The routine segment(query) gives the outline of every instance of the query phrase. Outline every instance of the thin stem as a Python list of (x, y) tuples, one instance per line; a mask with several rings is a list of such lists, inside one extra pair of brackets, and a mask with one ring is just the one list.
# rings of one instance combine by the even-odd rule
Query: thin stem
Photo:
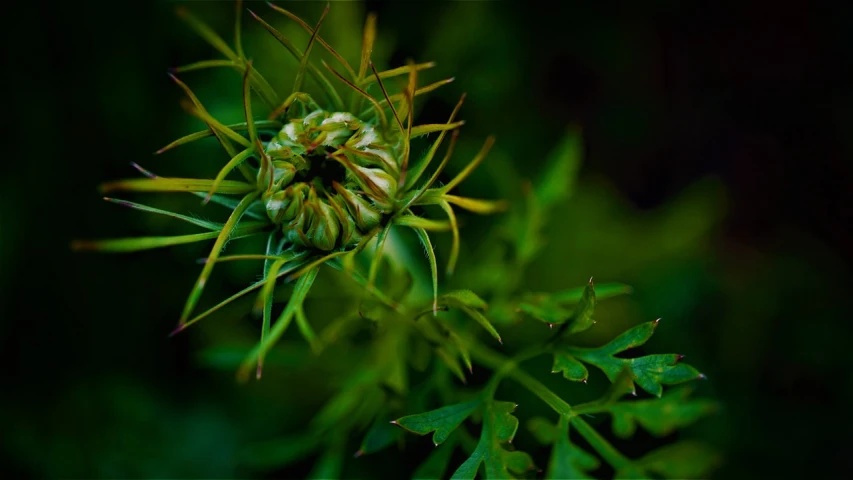
[(622, 454), (583, 419), (577, 416), (570, 420), (576, 430), (614, 469), (618, 470), (630, 464), (630, 460)]
[(532, 351), (520, 354), (510, 359), (474, 341), (467, 345), (472, 357), (480, 363), (496, 372), (496, 374), (503, 375), (516, 381), (538, 397), (556, 412), (569, 418), (575, 417), (575, 413), (570, 405), (539, 381), (518, 367), (519, 363), (534, 357), (543, 352), (539, 351)]

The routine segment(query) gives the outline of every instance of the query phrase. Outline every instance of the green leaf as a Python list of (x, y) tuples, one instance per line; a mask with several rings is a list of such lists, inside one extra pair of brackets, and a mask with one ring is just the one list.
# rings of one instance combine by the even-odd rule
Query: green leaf
[(438, 282), (438, 278), (437, 263), (434, 250), (427, 232), (422, 228), (412, 227), (424, 248), (425, 253), (429, 262), (433, 291), (433, 315), (437, 314)]
[(413, 70), (418, 71), (434, 67), (436, 62), (427, 62), (420, 64), (408, 65), (395, 68), (375, 74), (367, 76), (360, 84), (360, 86), (364, 87), (378, 80), (377, 79), (383, 80), (401, 75), (408, 75)]
[(120, 205), (142, 211), (168, 216), (177, 219), (211, 230), (220, 230), (223, 225), (180, 214), (124, 200), (116, 199), (105, 197), (104, 200)]
[[(527, 295), (524, 301), (519, 304), (519, 309), (539, 320), (546, 322), (549, 326), (562, 325), (555, 337), (580, 332), (589, 328), (595, 323), (592, 317), (598, 296), (596, 288), (591, 278), (584, 288), (549, 294), (541, 294)], [(578, 303), (572, 311), (564, 306), (571, 303)], [(611, 286), (607, 293), (614, 294), (614, 290)], [(610, 286), (614, 284), (606, 284)]]
[(482, 313), (477, 310), (470, 308), (466, 306), (461, 306), (461, 309), (468, 315), (476, 321), (494, 337), (498, 342), (502, 344), (502, 340), (499, 334), (495, 328), (491, 323)]
[(415, 434), (423, 435), (434, 431), (433, 440), (434, 444), (438, 445), (445, 441), (452, 432), (476, 409), (483, 403), (480, 399), (448, 406), (420, 414), (406, 416), (391, 422)]
[(269, 335), (255, 347), (242, 364), (238, 372), (238, 378), (246, 380), (248, 377), (249, 370), (254, 362), (258, 364), (257, 376), (260, 377), (264, 356), (283, 334), (296, 313), (296, 310), (301, 307), (318, 273), (318, 269), (315, 268), (298, 278), (291, 297), (287, 305), (270, 331)]
[(455, 129), (460, 127), (465, 124), (465, 121), (458, 121), (450, 124), (428, 124), (415, 126), (412, 128), (411, 137), (414, 138), (432, 133)]
[[(71, 250), (76, 251), (94, 251), (114, 253), (126, 253), (198, 242), (218, 238), (220, 231), (195, 234), (172, 236), (142, 237), (96, 240), (76, 240), (71, 243)], [(254, 223), (246, 224), (233, 230), (229, 238), (233, 240), (257, 234), (267, 229), (268, 223)]]
[(560, 143), (550, 153), (546, 169), (542, 172), (534, 189), (537, 201), (541, 207), (547, 209), (568, 198), (573, 192), (576, 177), (580, 167), (583, 150), (581, 131), (576, 127), (571, 127)]
[(412, 476), (412, 480), (431, 480), (444, 478), (454, 449), (454, 437), (450, 437), (450, 439), (443, 445), (436, 448), (418, 467)]
[(694, 478), (707, 478), (710, 472), (721, 463), (721, 457), (717, 451), (702, 443), (693, 441), (682, 441), (659, 448), (632, 463), (646, 472), (652, 472), (660, 475), (665, 478), (677, 479)]
[(593, 315), (596, 302), (596, 297), (592, 279), (590, 279), (588, 284), (584, 289), (581, 297), (571, 317), (571, 322), (566, 333), (570, 334), (583, 331), (589, 328), (594, 324)]
[(311, 471), (306, 478), (320, 480), (328, 480), (340, 478), (343, 470), (344, 456), (343, 441), (337, 440), (333, 440), (332, 445), (327, 446), (318, 460), (314, 465)]
[(366, 434), (358, 450), (355, 455), (357, 457), (373, 453), (382, 450), (386, 448), (395, 442), (401, 437), (402, 431), (389, 422), (386, 417), (379, 415), (376, 419)]
[[(612, 282), (610, 283), (597, 283), (595, 286), (595, 292), (596, 300), (600, 300), (617, 296), (629, 294), (632, 292), (632, 287), (625, 284)], [(579, 287), (556, 292), (550, 295), (552, 300), (560, 304), (570, 304), (579, 302), (581, 300), (586, 287)]]
[(544, 445), (552, 444), (556, 440), (557, 430), (551, 421), (543, 417), (532, 417), (526, 424), (527, 428), (533, 435), (538, 442)]
[(585, 366), (580, 362), (570, 355), (565, 353), (554, 353), (554, 363), (552, 369), (552, 373), (562, 372), (565, 378), (572, 381), (580, 381), (586, 383), (588, 376), (588, 372)]
[[(160, 154), (181, 145), (205, 138), (213, 135), (212, 131), (210, 129), (186, 135), (176, 140), (156, 151), (155, 153)], [(278, 121), (262, 120), (253, 120), (254, 127), (260, 130), (267, 130), (278, 131), (282, 127), (282, 123)], [(227, 127), (235, 131), (242, 131), (250, 129), (248, 123), (245, 122), (227, 125)]]
[(212, 271), (216, 261), (229, 238), (236, 228), (242, 216), (249, 207), (257, 198), (261, 192), (254, 191), (243, 198), (237, 208), (234, 209), (217, 237), (205, 264), (186, 301), (179, 322), (179, 328), (185, 324), (196, 305), (204, 289), (206, 283)]
[(441, 346), (435, 349), (435, 354), (444, 365), (463, 383), (467, 383), (464, 373), (457, 357), (451, 351), (451, 349), (446, 346)]
[(460, 308), (469, 307), (473, 309), (484, 310), (488, 307), (487, 303), (470, 290), (455, 290), (444, 294), (439, 297), (439, 300), (441, 304), (451, 307)]
[(555, 480), (568, 479), (583, 479), (592, 478), (586, 473), (595, 470), (601, 466), (598, 458), (571, 443), (569, 439), (569, 422), (565, 417), (561, 416), (556, 429), (556, 438), (550, 459), (546, 478)]
[(429, 231), (434, 231), (443, 232), (452, 230), (449, 221), (436, 220), (420, 217), (413, 215), (401, 215), (394, 218), (393, 223), (396, 225), (404, 226), (412, 228), (420, 228)]
[(528, 314), (535, 318), (548, 324), (549, 326), (558, 325), (565, 323), (572, 313), (572, 311), (561, 307), (551, 302), (546, 302), (540, 305), (536, 305), (528, 302), (525, 302), (518, 305), (519, 310)]
[(707, 399), (688, 399), (692, 389), (686, 388), (681, 388), (668, 392), (659, 399), (625, 401), (613, 403), (599, 410), (609, 412), (613, 417), (612, 427), (614, 434), (622, 438), (630, 438), (635, 433), (637, 423), (651, 434), (660, 437), (668, 435), (678, 429), (692, 424), (701, 418), (715, 412), (718, 408), (717, 403)]
[(215, 181), (205, 179), (171, 178), (159, 177), (155, 178), (141, 178), (120, 180), (105, 183), (100, 186), (101, 193), (106, 193), (114, 191), (159, 192), (210, 192), (226, 194), (244, 194), (256, 190), (255, 186), (244, 182), (225, 180), (216, 185)]
[(541, 231), (548, 220), (550, 210), (559, 203), (569, 198), (572, 193), (581, 161), (583, 147), (580, 129), (571, 126), (561, 141), (548, 156), (545, 169), (540, 173), (539, 177), (526, 192), (526, 210), (516, 210), (510, 219), (508, 231), (515, 232), (513, 239), (516, 246), (516, 255), (519, 263), (524, 266), (531, 261), (545, 244)]
[(652, 335), (659, 321), (655, 320), (633, 327), (605, 345), (597, 348), (569, 348), (565, 351), (583, 362), (594, 365), (603, 371), (612, 382), (617, 377), (624, 367), (630, 368), (634, 382), (650, 394), (660, 397), (663, 391), (663, 385), (672, 385), (705, 377), (693, 367), (679, 361), (684, 357), (676, 354), (659, 354), (627, 359), (614, 356), (624, 351), (644, 344)]
[(511, 442), (518, 428), (518, 419), (512, 415), (516, 405), (510, 402), (490, 401), (485, 406), (483, 414), (483, 423), (480, 440), (472, 455), (453, 473), (452, 479), (474, 479), (482, 463), (485, 467), (485, 479), (500, 479), (511, 478), (510, 472), (521, 474), (535, 467), (531, 457), (526, 453), (518, 451), (510, 451), (503, 448), (503, 444)]
[[(337, 91), (325, 75), (313, 64), (309, 61), (307, 64), (308, 71), (323, 90), (329, 100), (336, 110), (344, 110), (344, 104)], [(303, 59), (303, 53), (293, 45), (291, 41), (280, 32), (249, 9), (249, 13), (298, 60)], [(321, 44), (324, 43), (322, 39), (317, 37)]]

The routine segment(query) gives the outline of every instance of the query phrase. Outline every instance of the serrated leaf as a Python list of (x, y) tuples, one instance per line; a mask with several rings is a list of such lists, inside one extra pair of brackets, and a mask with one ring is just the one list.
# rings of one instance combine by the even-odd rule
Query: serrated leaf
[(398, 419), (393, 423), (411, 432), (420, 435), (424, 435), (434, 431), (433, 442), (437, 445), (445, 441), (452, 432), (482, 404), (480, 399), (471, 401), (448, 406), (420, 414), (406, 416)]
[(703, 443), (692, 441), (683, 441), (659, 448), (647, 454), (633, 463), (647, 472), (652, 472), (667, 478), (677, 479), (692, 478), (706, 478), (712, 470), (720, 464), (721, 457), (717, 451)]
[(705, 399), (688, 399), (692, 389), (686, 388), (681, 388), (668, 392), (659, 399), (627, 401), (613, 403), (602, 409), (613, 416), (612, 426), (614, 434), (622, 438), (629, 438), (635, 433), (637, 423), (653, 435), (660, 437), (668, 435), (678, 429), (692, 424), (699, 419), (716, 411), (718, 407), (715, 402)]
[(598, 458), (570, 442), (569, 437), (569, 421), (562, 415), (555, 430), (556, 438), (550, 459), (546, 478), (555, 480), (568, 479), (583, 479), (592, 478), (586, 472), (592, 471), (600, 467)]
[(480, 310), (484, 310), (488, 307), (487, 303), (478, 296), (472, 290), (457, 290), (455, 291), (447, 292), (439, 297), (440, 303), (452, 307), (458, 308), (467, 307)]
[(554, 353), (554, 363), (552, 369), (552, 373), (562, 372), (564, 377), (569, 380), (586, 382), (588, 376), (588, 372), (585, 366), (580, 362), (570, 355), (565, 353)]
[(511, 478), (510, 471), (517, 473), (522, 473), (534, 467), (532, 459), (527, 453), (505, 450), (502, 444), (512, 441), (518, 427), (518, 419), (512, 415), (516, 405), (510, 402), (493, 401), (485, 404), (483, 415), (483, 425), (479, 442), (473, 453), (453, 474), (452, 479), (474, 479), (482, 463), (485, 467), (485, 479), (500, 479)]
[(595, 366), (603, 371), (612, 382), (626, 366), (630, 368), (634, 382), (650, 394), (660, 397), (663, 391), (663, 385), (672, 385), (705, 377), (700, 372), (690, 365), (680, 362), (683, 356), (675, 354), (659, 354), (627, 359), (614, 356), (626, 350), (642, 345), (650, 338), (657, 325), (658, 320), (639, 325), (625, 332), (604, 346), (592, 349), (582, 348), (570, 348), (565, 351), (577, 359)]

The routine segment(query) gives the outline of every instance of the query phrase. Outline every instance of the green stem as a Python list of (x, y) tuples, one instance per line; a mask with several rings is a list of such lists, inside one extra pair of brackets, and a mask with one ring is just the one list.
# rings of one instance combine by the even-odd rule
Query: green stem
[(630, 464), (630, 460), (622, 454), (583, 419), (577, 416), (571, 419), (572, 424), (576, 430), (614, 469), (619, 470)]
[(519, 363), (541, 353), (539, 352), (522, 354), (512, 360), (476, 342), (471, 342), (468, 347), (472, 357), (485, 366), (495, 371), (497, 375), (506, 376), (516, 381), (538, 397), (558, 413), (572, 419), (575, 415), (570, 405), (539, 381), (527, 373), (517, 367)]

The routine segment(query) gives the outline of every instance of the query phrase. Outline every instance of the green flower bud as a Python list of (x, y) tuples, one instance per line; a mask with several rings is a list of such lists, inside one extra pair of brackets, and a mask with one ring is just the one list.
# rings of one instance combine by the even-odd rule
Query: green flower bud
[(303, 247), (307, 247), (311, 245), (311, 243), (304, 232), (310, 221), (311, 209), (303, 208), (298, 216), (293, 220), (282, 228), (286, 241), (291, 244)]
[(302, 183), (289, 186), (283, 191), (286, 201), (284, 211), (282, 218), (284, 222), (291, 222), (302, 214), (304, 210), (305, 193), (308, 188), (305, 184)]
[(334, 249), (339, 235), (341, 231), (341, 226), (333, 208), (320, 199), (305, 204), (306, 209), (313, 212), (306, 234), (311, 243), (317, 248), (321, 250), (328, 251)]
[(280, 224), (286, 221), (285, 219), (286, 207), (290, 202), (285, 191), (280, 191), (273, 193), (268, 193), (263, 196), (263, 200), (269, 219), (275, 224)]
[(340, 195), (336, 197), (344, 205), (350, 216), (361, 231), (366, 233), (379, 224), (381, 220), (381, 214), (373, 209), (369, 202), (353, 192), (346, 189), (337, 182), (333, 182), (333, 186)]
[(296, 167), (291, 163), (283, 161), (273, 161), (273, 190), (276, 191), (288, 186), (294, 179), (296, 172)]
[(396, 179), (383, 170), (375, 168), (369, 168), (353, 165), (354, 170), (353, 172), (358, 182), (362, 187), (367, 195), (371, 197), (375, 205), (386, 211), (390, 210), (393, 206), (393, 201), (395, 197), (397, 185)]

